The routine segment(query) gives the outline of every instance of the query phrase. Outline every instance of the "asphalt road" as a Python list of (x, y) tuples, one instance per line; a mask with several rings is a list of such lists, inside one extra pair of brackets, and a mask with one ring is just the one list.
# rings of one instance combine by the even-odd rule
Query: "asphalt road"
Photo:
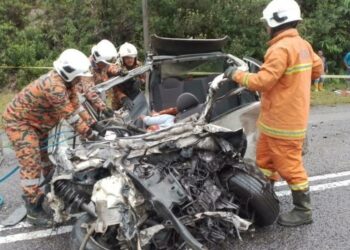
[[(242, 235), (242, 241), (236, 241), (237, 249), (323, 249), (350, 250), (350, 244), (350, 140), (350, 105), (341, 105), (332, 107), (315, 107), (311, 110), (309, 130), (309, 152), (304, 158), (304, 163), (310, 175), (313, 207), (314, 207), (314, 224), (293, 228), (286, 228), (276, 225), (264, 228), (258, 228)], [(25, 249), (58, 249), (62, 250), (69, 249), (69, 233), (70, 227), (66, 226), (55, 231), (50, 229), (35, 229), (23, 223), (16, 227), (8, 229), (0, 228), (0, 250)], [(0, 185), (0, 194), (5, 198), (5, 203), (0, 209), (0, 221), (6, 217), (17, 207), (21, 204), (18, 172), (11, 179)], [(281, 183), (277, 188), (280, 199), (281, 210), (286, 211), (291, 208), (290, 201), (291, 197), (287, 191), (287, 187)], [(5, 149), (6, 157), (0, 168), (1, 177), (17, 164), (13, 157), (13, 152)], [(7, 144), (3, 134), (2, 136), (3, 144)]]

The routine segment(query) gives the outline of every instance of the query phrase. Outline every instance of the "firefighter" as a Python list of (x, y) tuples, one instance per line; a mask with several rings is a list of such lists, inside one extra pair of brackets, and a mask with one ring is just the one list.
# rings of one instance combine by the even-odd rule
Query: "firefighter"
[[(133, 107), (133, 101), (140, 92), (140, 89), (145, 82), (144, 75), (143, 75), (135, 79), (130, 80), (114, 88), (113, 89), (112, 109), (116, 110), (120, 108), (124, 107), (130, 111)], [(126, 42), (120, 46), (119, 51), (120, 65), (125, 72), (132, 70), (142, 65), (140, 61), (138, 61), (137, 56), (138, 56), (138, 52), (136, 48), (133, 44)]]
[(44, 212), (42, 205), (45, 196), (39, 185), (43, 178), (47, 177), (51, 171), (52, 167), (47, 154), (47, 141), (49, 131), (64, 118), (79, 134), (88, 139), (93, 140), (97, 139), (97, 132), (101, 132), (101, 128), (95, 124), (88, 125), (79, 114), (81, 110), (75, 86), (80, 84), (82, 78), (92, 76), (89, 70), (90, 66), (90, 62), (86, 56), (80, 51), (73, 49), (66, 49), (53, 64), (54, 69), (28, 85), (20, 92), (13, 99), (8, 105), (3, 115), (4, 125), (8, 138), (12, 142), (16, 155), (21, 167), (20, 173), (21, 185), (23, 189), (23, 197), (27, 210), (27, 220), (35, 226), (48, 226), (52, 224), (50, 216)]
[[(94, 82), (93, 86), (106, 81), (111, 78), (119, 75), (123, 75), (127, 74), (121, 67), (116, 64), (118, 56), (117, 50), (113, 44), (110, 40), (103, 39), (96, 45), (92, 47), (90, 59), (91, 63)], [(113, 110), (107, 107), (99, 101), (100, 105), (94, 105), (97, 109), (102, 110), (106, 117), (113, 117)]]
[(257, 165), (267, 177), (274, 181), (280, 176), (286, 180), (292, 193), (294, 208), (289, 212), (278, 217), (278, 224), (285, 226), (297, 226), (312, 223), (312, 215), (308, 177), (302, 161), (302, 145), (306, 132), (310, 102), (310, 89), (311, 79), (319, 78), (323, 71), (322, 61), (314, 52), (310, 44), (299, 36), (296, 27), (301, 18), (299, 5), (293, 0), (272, 0), (264, 10), (262, 19), (266, 22), (267, 30), (270, 36), (269, 47), (265, 55), (263, 64), (260, 71), (256, 74), (245, 72), (234, 66), (230, 67), (225, 71), (224, 76), (251, 90), (261, 92), (261, 111), (258, 122), (258, 126), (261, 133), (257, 146)]

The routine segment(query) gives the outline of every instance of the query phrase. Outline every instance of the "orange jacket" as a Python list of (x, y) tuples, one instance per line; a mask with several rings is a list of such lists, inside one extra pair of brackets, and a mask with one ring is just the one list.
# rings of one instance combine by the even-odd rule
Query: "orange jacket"
[(26, 125), (33, 127), (42, 133), (46, 133), (56, 125), (62, 119), (66, 119), (80, 134), (85, 135), (90, 129), (86, 123), (77, 112), (81, 106), (79, 102), (77, 94), (73, 88), (67, 88), (63, 79), (54, 71), (50, 71), (49, 73), (34, 81), (27, 86), (19, 93), (15, 97), (8, 105), (3, 115), (6, 127)]
[(309, 112), (310, 100), (310, 90), (311, 80), (319, 77), (323, 72), (322, 60), (315, 54), (310, 44), (300, 37), (296, 29), (289, 29), (282, 32), (268, 42), (269, 48), (266, 53), (264, 59), (264, 63), (258, 73), (254, 74), (247, 72), (238, 71), (233, 75), (233, 80), (245, 86), (249, 89), (261, 92), (261, 110), (258, 122), (258, 126), (261, 132), (272, 137), (286, 139), (301, 139), (305, 137)]

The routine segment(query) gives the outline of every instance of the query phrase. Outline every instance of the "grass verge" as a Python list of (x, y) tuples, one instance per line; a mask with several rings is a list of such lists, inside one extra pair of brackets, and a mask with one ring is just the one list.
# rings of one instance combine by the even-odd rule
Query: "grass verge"
[(324, 105), (333, 105), (350, 103), (350, 95), (348, 96), (344, 95), (340, 95), (336, 93), (333, 91), (329, 91), (325, 90), (327, 91), (317, 92), (312, 92), (311, 95), (311, 106)]
[(14, 97), (15, 93), (7, 90), (0, 90), (0, 128), (2, 128), (2, 115), (7, 105), (12, 99)]

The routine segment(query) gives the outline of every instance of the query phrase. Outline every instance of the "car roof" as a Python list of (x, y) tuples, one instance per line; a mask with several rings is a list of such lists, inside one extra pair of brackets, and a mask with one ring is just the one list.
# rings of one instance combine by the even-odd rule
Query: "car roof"
[(202, 53), (218, 52), (222, 52), (223, 48), (226, 44), (228, 40), (228, 35), (222, 38), (216, 39), (197, 39), (175, 38), (171, 38), (161, 37), (154, 34), (151, 37), (151, 42), (152, 52), (156, 55), (182, 55)]

